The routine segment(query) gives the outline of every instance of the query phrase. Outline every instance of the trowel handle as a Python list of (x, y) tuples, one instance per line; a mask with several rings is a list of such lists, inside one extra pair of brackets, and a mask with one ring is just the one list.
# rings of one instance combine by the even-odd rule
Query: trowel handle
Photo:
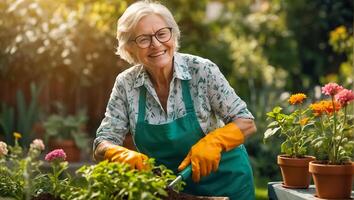
[(185, 180), (191, 176), (192, 172), (192, 168), (191, 164), (189, 165), (184, 169), (180, 172), (179, 171), (178, 175), (182, 176), (183, 180)]

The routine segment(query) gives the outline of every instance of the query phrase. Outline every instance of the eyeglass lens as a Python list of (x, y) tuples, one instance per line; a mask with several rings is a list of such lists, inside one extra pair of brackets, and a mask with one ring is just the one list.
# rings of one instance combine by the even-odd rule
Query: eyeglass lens
[(155, 34), (151, 35), (141, 35), (136, 37), (135, 41), (140, 48), (146, 48), (150, 46), (152, 41), (152, 37), (154, 37), (161, 43), (162, 43), (166, 42), (170, 40), (172, 34), (171, 33), (171, 29), (170, 27), (166, 27), (157, 31)]

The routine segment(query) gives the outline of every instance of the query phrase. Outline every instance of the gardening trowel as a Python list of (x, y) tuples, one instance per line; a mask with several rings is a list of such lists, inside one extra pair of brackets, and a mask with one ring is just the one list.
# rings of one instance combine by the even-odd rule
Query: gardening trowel
[(168, 185), (168, 189), (169, 188), (173, 189), (176, 184), (182, 180), (186, 180), (187, 178), (191, 176), (192, 172), (192, 168), (191, 165), (188, 165), (187, 167), (180, 172), (178, 174), (177, 178), (176, 178)]

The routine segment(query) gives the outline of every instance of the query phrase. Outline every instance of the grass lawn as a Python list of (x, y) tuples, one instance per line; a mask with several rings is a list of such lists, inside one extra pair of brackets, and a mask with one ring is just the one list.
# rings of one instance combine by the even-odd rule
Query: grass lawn
[(255, 180), (255, 186), (256, 200), (266, 200), (268, 199), (267, 184), (270, 181), (264, 178), (256, 177)]
[(268, 199), (267, 188), (265, 187), (256, 187), (255, 191), (256, 195), (256, 200), (266, 200)]

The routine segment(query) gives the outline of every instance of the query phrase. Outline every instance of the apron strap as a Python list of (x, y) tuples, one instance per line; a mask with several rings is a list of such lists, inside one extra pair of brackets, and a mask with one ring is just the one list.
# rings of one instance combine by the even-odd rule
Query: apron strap
[(145, 110), (146, 100), (146, 89), (144, 85), (140, 87), (139, 100), (138, 118), (138, 125), (139, 123), (140, 122), (144, 122), (145, 112), (146, 108)]
[(182, 89), (183, 99), (185, 104), (186, 112), (189, 113), (195, 113), (194, 107), (190, 92), (189, 87), (189, 80), (181, 80), (182, 84)]

